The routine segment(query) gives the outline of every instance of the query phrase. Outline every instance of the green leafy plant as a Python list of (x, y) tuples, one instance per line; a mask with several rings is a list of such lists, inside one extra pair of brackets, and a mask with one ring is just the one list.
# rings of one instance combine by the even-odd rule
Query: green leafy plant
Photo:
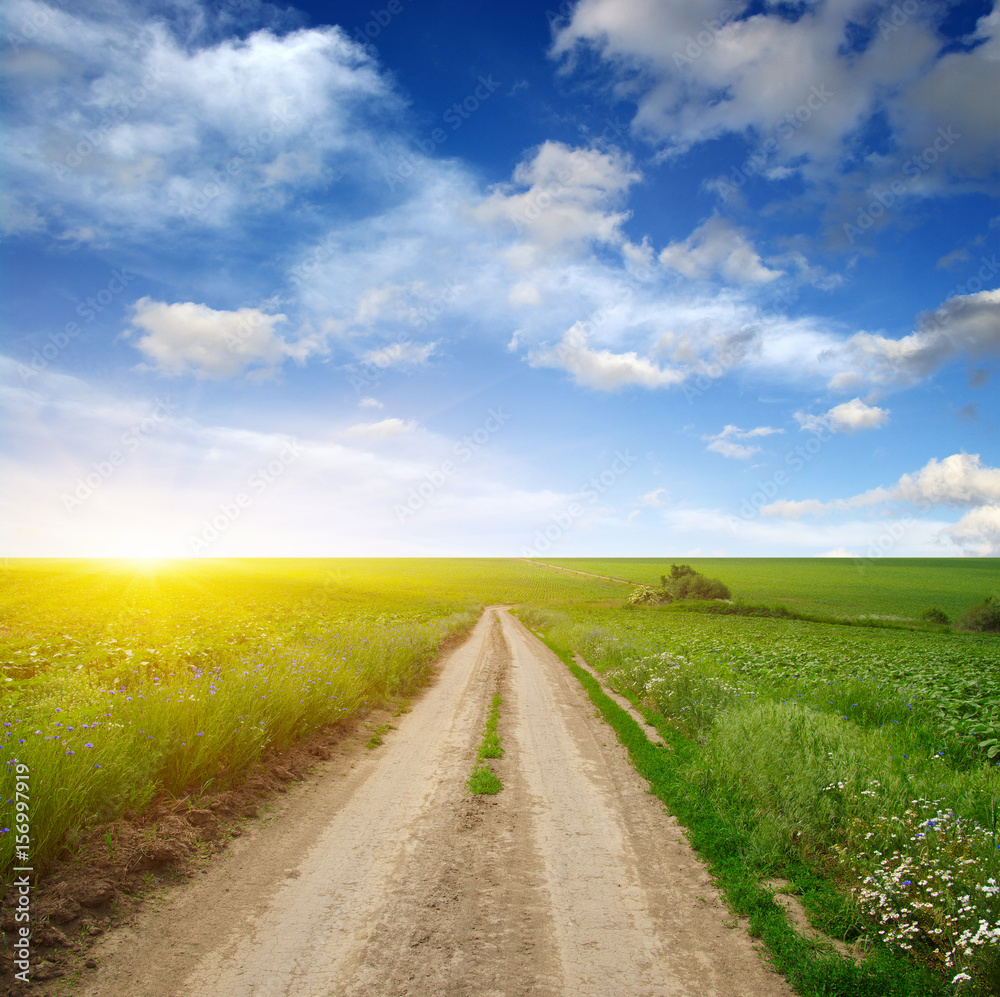
[(503, 787), (500, 779), (493, 773), (488, 764), (484, 762), (475, 766), (466, 785), (470, 793), (477, 795), (494, 795), (500, 792)]
[(475, 795), (494, 795), (502, 789), (502, 783), (498, 776), (491, 770), (486, 759), (498, 759), (503, 757), (502, 738), (498, 735), (499, 709), (503, 699), (496, 693), (491, 702), (491, 707), (484, 728), (484, 737), (477, 751), (477, 762), (466, 785), (469, 792)]
[(389, 723), (385, 723), (375, 728), (373, 734), (366, 744), (367, 749), (371, 750), (383, 743), (382, 735), (386, 734), (389, 730), (394, 729), (393, 725)]
[(499, 719), (499, 709), (502, 699), (498, 693), (493, 698), (490, 711), (484, 729), (484, 737), (476, 755), (480, 761), (490, 758), (498, 759), (503, 757), (502, 739), (497, 732), (497, 727)]

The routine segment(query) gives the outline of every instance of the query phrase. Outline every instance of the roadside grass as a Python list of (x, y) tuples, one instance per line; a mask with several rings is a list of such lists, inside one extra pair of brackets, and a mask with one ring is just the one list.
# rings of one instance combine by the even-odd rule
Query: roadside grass
[[(706, 861), (735, 913), (749, 919), (749, 932), (766, 943), (771, 963), (803, 997), (886, 997), (936, 997), (955, 992), (928, 971), (881, 948), (873, 950), (861, 965), (799, 936), (763, 880), (775, 870), (772, 861), (753, 847), (754, 835), (761, 823), (743, 801), (716, 792), (687, 778), (685, 770), (699, 748), (651, 710), (643, 710), (646, 720), (657, 728), (668, 748), (654, 746), (632, 716), (605, 694), (593, 676), (573, 662), (570, 653), (559, 645), (546, 641), (571, 670), (626, 749), (636, 770), (649, 781), (655, 794), (690, 832), (691, 845)], [(851, 916), (832, 887), (800, 860), (785, 862), (783, 872), (800, 890), (806, 909), (823, 910), (827, 929)]]
[(502, 738), (498, 737), (497, 729), (499, 718), (499, 708), (502, 702), (500, 694), (495, 694), (492, 700), (490, 709), (484, 729), (484, 737), (476, 755), (480, 761), (487, 759), (498, 759), (503, 757)]
[[(571, 650), (580, 651), (616, 691), (627, 696), (660, 731), (673, 751), (631, 744), (641, 732), (626, 714), (612, 723), (638, 760), (637, 764), (680, 820), (697, 832), (694, 843), (715, 866), (739, 913), (764, 912), (760, 883), (777, 873), (795, 883), (816, 925), (833, 937), (872, 948), (862, 967), (799, 965), (803, 954), (775, 927), (760, 930), (800, 993), (865, 994), (995, 993), (988, 981), (1000, 973), (1000, 926), (996, 772), (976, 738), (952, 729), (937, 700), (901, 683), (900, 664), (881, 637), (879, 658), (847, 655), (848, 665), (883, 671), (880, 682), (831, 670), (829, 653), (840, 645), (820, 642), (828, 654), (812, 654), (803, 624), (787, 624), (797, 636), (788, 661), (739, 639), (739, 625), (759, 622), (731, 620), (725, 628), (730, 644), (713, 639), (710, 654), (687, 634), (682, 648), (650, 653), (670, 640), (669, 620), (656, 612), (644, 617), (649, 631), (637, 630), (635, 612), (556, 614), (527, 610), (520, 614), (573, 669), (607, 718), (607, 710), (591, 677), (570, 663)], [(980, 644), (980, 678), (964, 695), (992, 696), (987, 680), (992, 643)], [(912, 635), (896, 635), (904, 656)], [(963, 647), (973, 646), (966, 638), (948, 637)], [(927, 635), (912, 640), (945, 640)]]
[(384, 743), (383, 736), (390, 730), (395, 729), (391, 723), (384, 723), (375, 728), (372, 735), (366, 743), (366, 749), (371, 750), (379, 746)]
[(496, 795), (502, 788), (502, 782), (489, 766), (487, 759), (498, 759), (503, 757), (502, 739), (498, 734), (499, 711), (502, 700), (500, 694), (494, 694), (484, 728), (483, 739), (477, 751), (477, 762), (466, 785), (469, 792), (474, 795)]

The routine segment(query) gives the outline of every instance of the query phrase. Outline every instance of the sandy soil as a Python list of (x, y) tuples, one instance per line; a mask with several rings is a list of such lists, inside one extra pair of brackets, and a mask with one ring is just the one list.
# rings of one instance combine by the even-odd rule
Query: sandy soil
[[(727, 910), (675, 824), (624, 758), (624, 752), (565, 666), (505, 610), (488, 610), (465, 643), (445, 658), (438, 678), (373, 752), (355, 752), (353, 768), (334, 761), (272, 822), (239, 839), (207, 869), (140, 916), (134, 927), (107, 934), (94, 950), (98, 966), (76, 992), (93, 997), (337, 997), (549, 995), (775, 997), (792, 993), (783, 980), (768, 969), (741, 928), (731, 928)], [(491, 697), (498, 690), (503, 697), (499, 727), (506, 757), (491, 763), (505, 787), (495, 798), (464, 794)]]

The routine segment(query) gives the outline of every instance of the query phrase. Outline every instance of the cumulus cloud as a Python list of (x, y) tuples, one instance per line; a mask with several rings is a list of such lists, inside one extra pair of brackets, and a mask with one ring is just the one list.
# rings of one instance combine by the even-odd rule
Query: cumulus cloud
[(982, 556), (996, 556), (1000, 551), (1000, 469), (983, 464), (979, 454), (958, 453), (939, 460), (933, 457), (918, 472), (902, 475), (894, 486), (876, 488), (852, 497), (824, 502), (816, 499), (798, 500), (779, 500), (761, 508), (761, 513), (767, 517), (796, 520), (806, 516), (816, 516), (874, 506), (886, 506), (890, 503), (905, 503), (923, 512), (937, 506), (970, 509), (958, 522), (939, 530), (940, 539), (952, 542), (967, 553)]
[[(277, 333), (276, 328), (287, 321), (284, 314), (267, 314), (256, 308), (244, 308), (232, 311), (216, 310), (204, 304), (186, 302), (170, 304), (143, 297), (134, 304), (131, 325), (144, 333), (134, 344), (162, 373), (175, 376), (189, 373), (199, 378), (218, 379), (233, 377), (253, 368), (256, 375), (276, 369), (288, 358), (303, 362), (310, 356), (327, 351), (320, 337), (304, 337), (291, 343)], [(131, 336), (131, 330), (126, 330), (125, 337)]]
[(594, 244), (622, 245), (625, 241), (621, 227), (630, 214), (614, 210), (632, 184), (640, 179), (640, 174), (633, 170), (629, 158), (617, 151), (605, 152), (596, 149), (574, 148), (560, 142), (546, 141), (528, 158), (521, 161), (514, 170), (512, 183), (498, 184), (486, 198), (472, 209), (472, 216), (482, 224), (502, 223), (517, 232), (522, 242), (506, 256), (516, 269), (531, 268), (548, 252), (558, 249), (577, 251)]
[(529, 359), (532, 366), (554, 368), (568, 371), (579, 385), (606, 391), (611, 391), (634, 385), (651, 389), (676, 386), (684, 381), (686, 375), (679, 370), (661, 367), (653, 361), (634, 352), (616, 353), (606, 349), (593, 349), (588, 345), (586, 336), (579, 323), (565, 333), (559, 344), (553, 348), (532, 353)]
[(933, 312), (922, 313), (918, 318), (916, 331), (898, 340), (866, 332), (859, 332), (850, 337), (837, 352), (850, 366), (832, 378), (830, 384), (834, 388), (857, 382), (859, 378), (882, 384), (910, 385), (929, 377), (948, 364), (962, 357), (997, 362), (1000, 358), (1000, 289), (952, 297)]
[(954, 524), (941, 532), (970, 555), (985, 557), (1000, 557), (1000, 505), (989, 505), (972, 510)]
[(742, 440), (749, 440), (784, 432), (784, 430), (767, 426), (744, 430), (737, 426), (729, 424), (717, 435), (703, 437), (704, 440), (709, 441), (708, 450), (733, 459), (747, 459), (760, 451), (761, 447), (751, 444), (736, 442)]
[(894, 497), (919, 505), (924, 504), (969, 507), (987, 504), (1000, 504), (1000, 469), (983, 465), (979, 454), (958, 453), (940, 460), (932, 458), (918, 473), (902, 475), (894, 490)]
[(717, 275), (735, 284), (768, 283), (783, 275), (783, 271), (768, 269), (743, 230), (737, 228), (721, 217), (714, 216), (695, 229), (685, 241), (672, 243), (661, 251), (658, 258), (662, 265), (692, 279), (706, 279)]
[[(148, 236), (168, 225), (183, 229), (222, 228), (243, 215), (283, 209), (290, 198), (347, 171), (360, 176), (380, 169), (380, 154), (372, 135), (372, 121), (392, 113), (401, 104), (366, 50), (333, 26), (276, 33), (266, 29), (220, 40), (209, 28), (216, 13), (189, 5), (174, 5), (171, 17), (149, 18), (142, 7), (113, 0), (97, 5), (49, 5), (32, 0), (12, 0), (5, 8), (6, 35), (16, 48), (6, 74), (7, 112), (3, 156), (6, 188), (17, 208), (11, 223), (20, 229), (46, 226), (57, 238), (70, 231)], [(43, 86), (36, 85), (42, 63), (56, 75)], [(27, 45), (17, 27), (26, 23), (36, 26)]]
[[(778, 180), (797, 172), (831, 186), (855, 189), (878, 176), (899, 176), (903, 163), (926, 147), (943, 121), (951, 124), (964, 137), (949, 150), (947, 166), (940, 164), (909, 188), (915, 196), (932, 189), (936, 177), (993, 179), (996, 161), (995, 138), (1000, 122), (997, 101), (968, 99), (969, 94), (990, 92), (1000, 43), (1000, 15), (996, 10), (982, 18), (961, 47), (949, 45), (936, 26), (945, 17), (946, 5), (932, 2), (903, 13), (900, 5), (878, 11), (860, 1), (811, 3), (794, 7), (768, 3), (747, 16), (745, 7), (725, 0), (676, 0), (668, 4), (644, 0), (581, 0), (555, 37), (552, 52), (571, 69), (581, 54), (596, 52), (637, 106), (632, 130), (661, 145), (665, 155), (674, 155), (731, 133), (749, 138), (761, 153), (755, 173)], [(857, 161), (857, 138), (867, 126), (889, 127), (889, 152)]]
[(890, 414), (888, 410), (875, 406), (869, 406), (858, 397), (840, 404), (823, 414), (817, 415), (796, 411), (795, 416), (802, 430), (813, 432), (822, 431), (852, 433), (863, 430), (881, 428), (888, 420)]

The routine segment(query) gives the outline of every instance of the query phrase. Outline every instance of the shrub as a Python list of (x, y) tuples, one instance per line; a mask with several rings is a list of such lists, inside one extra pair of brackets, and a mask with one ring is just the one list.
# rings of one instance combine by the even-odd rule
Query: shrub
[(671, 586), (673, 596), (678, 599), (726, 600), (731, 598), (731, 593), (727, 586), (719, 580), (710, 578), (700, 575), (682, 577)]
[(920, 618), (928, 622), (945, 625), (950, 624), (950, 619), (944, 611), (937, 607), (930, 607), (922, 613)]
[(634, 606), (646, 605), (672, 601), (672, 598), (662, 590), (659, 590), (647, 585), (640, 585), (632, 591), (628, 599), (628, 604)]
[(628, 604), (635, 606), (670, 603), (676, 600), (727, 600), (731, 598), (730, 590), (721, 580), (706, 578), (688, 565), (671, 565), (671, 576), (661, 576), (659, 589), (640, 584), (629, 596)]
[(1000, 601), (991, 596), (966, 611), (957, 623), (958, 628), (969, 631), (988, 633), (1000, 633)]

